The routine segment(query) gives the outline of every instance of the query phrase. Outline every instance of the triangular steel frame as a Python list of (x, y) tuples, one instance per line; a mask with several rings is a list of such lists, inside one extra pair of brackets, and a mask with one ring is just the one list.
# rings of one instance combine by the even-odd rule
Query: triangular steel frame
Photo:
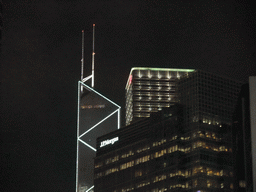
[[(82, 81), (78, 81), (78, 103), (77, 122), (77, 144), (76, 171), (76, 192), (78, 192), (78, 173), (79, 167), (78, 169), (79, 161), (78, 163), (79, 157), (79, 143), (80, 143), (86, 146), (92, 150), (96, 153), (96, 149), (89, 144), (82, 140), (82, 137), (87, 134), (91, 131), (96, 128), (102, 123), (109, 118), (114, 115), (117, 114), (117, 129), (121, 128), (120, 127), (120, 115), (121, 107), (109, 99), (98, 92), (94, 90), (94, 89), (87, 85)], [(117, 107), (117, 109), (113, 111), (108, 115), (95, 124), (87, 130), (84, 132), (80, 134), (79, 132), (80, 122), (80, 103), (81, 93), (83, 89), (82, 87), (84, 87), (90, 91), (91, 91), (100, 96)], [(95, 187), (93, 186), (92, 186), (85, 192), (88, 192)], [(86, 79), (89, 80), (90, 78)]]

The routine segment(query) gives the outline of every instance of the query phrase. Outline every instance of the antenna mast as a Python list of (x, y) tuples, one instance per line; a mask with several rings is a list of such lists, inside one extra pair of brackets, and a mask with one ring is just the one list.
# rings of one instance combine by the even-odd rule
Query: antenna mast
[[(84, 73), (83, 75), (84, 69), (84, 30), (82, 30), (82, 52), (81, 67), (81, 80), (83, 83), (90, 79), (91, 79), (91, 85), (93, 89), (94, 85), (94, 54), (95, 56), (94, 47), (94, 40), (95, 28), (95, 24), (93, 24), (93, 36), (92, 51), (92, 74), (87, 77), (84, 78)], [(83, 92), (83, 87), (81, 84), (81, 92)]]
[[(84, 67), (84, 30), (82, 30), (82, 51), (81, 66), (81, 81), (83, 81), (83, 77)], [(81, 92), (83, 92), (83, 86), (81, 86)]]
[(95, 24), (93, 24), (93, 36), (92, 51), (92, 82), (91, 80), (92, 85), (90, 86), (94, 87), (94, 54), (95, 56), (94, 48), (95, 34)]

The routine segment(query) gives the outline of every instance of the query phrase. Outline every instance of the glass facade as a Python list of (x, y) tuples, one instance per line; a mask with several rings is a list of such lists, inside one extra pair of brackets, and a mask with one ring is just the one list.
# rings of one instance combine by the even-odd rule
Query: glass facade
[(196, 72), (188, 74), (190, 75), (180, 79), (177, 83), (177, 90), (178, 102), (186, 106), (186, 112), (185, 116), (187, 127), (191, 123), (197, 122), (201, 122), (205, 124), (222, 126), (221, 124), (232, 125), (232, 117), (238, 96), (242, 83), (236, 81), (203, 71), (197, 70)]
[[(105, 191), (103, 192), (146, 191), (196, 191), (232, 191), (233, 185), (232, 181), (233, 171), (229, 165), (220, 166), (220, 162), (224, 160), (229, 163), (225, 157), (231, 155), (232, 149), (224, 144), (220, 145), (214, 145), (214, 140), (221, 140), (216, 135), (208, 133), (204, 134), (200, 134), (193, 132), (187, 134), (183, 134), (184, 128), (182, 128), (182, 117), (172, 112), (171, 117), (169, 113), (163, 114), (161, 120), (154, 119), (144, 123), (140, 128), (135, 123), (119, 131), (100, 139), (103, 140), (109, 137), (119, 136), (120, 143), (109, 147), (106, 151), (100, 151), (95, 160), (95, 188), (98, 192)], [(138, 137), (135, 142), (129, 142), (131, 137)], [(131, 136), (125, 139), (126, 134)], [(137, 133), (139, 128), (141, 133)], [(203, 137), (205, 141), (200, 141)], [(121, 142), (123, 139), (123, 145)]]
[(87, 85), (79, 81), (78, 86), (78, 103), (77, 138), (77, 160), (76, 183), (76, 191), (80, 192), (93, 191), (93, 179), (94, 159), (96, 151), (96, 138), (102, 135), (106, 134), (119, 128), (120, 126), (120, 107), (116, 104), (93, 89)]
[(207, 176), (214, 175), (219, 177), (203, 178), (197, 178), (198, 191), (202, 187), (198, 184), (207, 183), (206, 185), (217, 189), (211, 191), (232, 191), (234, 187), (233, 180), (232, 143), (232, 118), (240, 89), (242, 83), (237, 81), (199, 70), (195, 72), (190, 74), (186, 77), (181, 78), (177, 83), (177, 92), (178, 102), (184, 106), (184, 111), (183, 115), (184, 121), (184, 133), (194, 136), (194, 141), (191, 147), (197, 149), (192, 153), (197, 157), (197, 161), (193, 166), (197, 165), (201, 173), (207, 173)]
[[(143, 120), (98, 138), (97, 143), (97, 154), (95, 160), (95, 170), (94, 174), (95, 187), (95, 191), (101, 192), (102, 191), (106, 192), (115, 191), (117, 192), (122, 191), (164, 191), (170, 188), (172, 181), (177, 177), (171, 174), (174, 173), (179, 173), (179, 166), (183, 158), (182, 154), (185, 152), (184, 146), (180, 142), (181, 137), (180, 132), (182, 128), (182, 108), (178, 105), (162, 110), (157, 113), (152, 114), (150, 118), (143, 118)], [(117, 137), (120, 139), (115, 144), (100, 148), (100, 143), (105, 140)]]
[[(253, 133), (256, 129), (255, 124), (256, 119), (255, 112), (256, 100), (256, 77), (249, 77), (249, 83), (242, 85), (241, 89), (235, 110), (233, 118), (232, 135), (233, 139), (234, 173), (234, 192), (249, 192), (256, 191), (255, 182), (255, 177), (256, 169), (255, 164), (256, 158), (255, 154), (256, 148), (255, 138), (256, 140), (255, 133)], [(254, 78), (254, 83), (252, 81)], [(252, 94), (254, 91), (254, 95)]]

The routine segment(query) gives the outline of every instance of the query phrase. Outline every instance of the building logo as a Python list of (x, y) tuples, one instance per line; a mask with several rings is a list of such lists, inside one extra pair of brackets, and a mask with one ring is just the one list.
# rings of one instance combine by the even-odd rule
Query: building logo
[(119, 138), (119, 137), (114, 137), (116, 138), (106, 140), (101, 142), (100, 148), (110, 144), (114, 145), (113, 144), (120, 139)]

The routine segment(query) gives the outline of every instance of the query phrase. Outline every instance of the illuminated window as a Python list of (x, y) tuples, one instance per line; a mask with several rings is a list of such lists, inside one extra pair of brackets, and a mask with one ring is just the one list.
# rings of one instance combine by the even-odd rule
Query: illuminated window
[(134, 166), (134, 161), (130, 161), (130, 162), (125, 163), (121, 165), (120, 166), (120, 170), (121, 170)]
[(198, 183), (197, 179), (193, 181), (193, 187), (195, 187), (199, 184)]
[(185, 177), (187, 177), (191, 176), (191, 170), (186, 170), (185, 173)]
[(121, 165), (120, 166), (120, 170), (126, 169), (126, 163)]
[(210, 188), (212, 184), (210, 180), (207, 180), (207, 187)]
[(219, 149), (219, 151), (225, 151), (225, 146), (220, 146)]
[(121, 154), (121, 158), (126, 158), (132, 155), (134, 155), (134, 152), (130, 150), (130, 151), (122, 155)]
[(246, 182), (244, 180), (240, 180), (239, 183), (239, 187), (244, 188), (246, 187)]
[(98, 168), (102, 166), (103, 164), (104, 163), (100, 162), (95, 164), (95, 168)]
[(135, 160), (136, 165), (142, 163), (143, 163), (150, 160), (150, 155), (149, 155), (136, 159), (136, 162)]
[(106, 175), (119, 171), (119, 170), (116, 166), (115, 168), (111, 168), (107, 170), (106, 169), (105, 175)]
[(153, 179), (153, 183), (164, 180), (166, 179), (166, 175), (159, 175), (161, 176), (157, 176)]
[(102, 172), (95, 174), (95, 179), (102, 177), (104, 174), (105, 173)]
[(142, 175), (142, 170), (139, 170), (135, 171), (135, 177), (143, 176)]
[(163, 149), (163, 150), (156, 152), (155, 151), (154, 158), (157, 158), (163, 156), (165, 153), (166, 155), (166, 149)]

